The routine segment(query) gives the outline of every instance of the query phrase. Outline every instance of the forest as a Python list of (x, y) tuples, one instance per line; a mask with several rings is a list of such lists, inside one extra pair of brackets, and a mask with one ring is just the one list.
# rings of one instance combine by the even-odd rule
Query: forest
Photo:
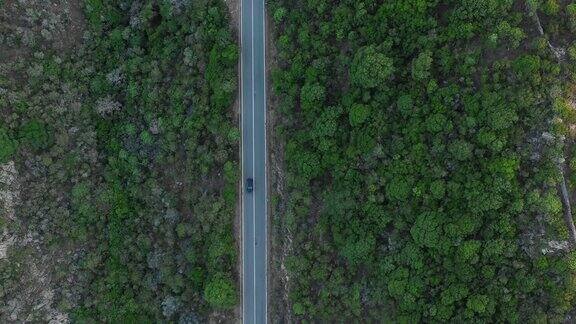
[(239, 51), (227, 8), (222, 0), (87, 0), (83, 1), (65, 0), (0, 1), (0, 209), (0, 322), (147, 323), (159, 322), (190, 323), (234, 320), (239, 299), (237, 245), (234, 233), (234, 223), (237, 213), (238, 153), (239, 133), (233, 104), (237, 91), (237, 63)]
[[(557, 323), (574, 321), (576, 301), (576, 239), (570, 229), (576, 188), (576, 2), (566, 0), (267, 0), (268, 50), (271, 127), (272, 245), (270, 323)], [(105, 323), (214, 323), (239, 321), (240, 298), (238, 223), (240, 171), (237, 97), (239, 46), (227, 0), (0, 0), (0, 322)]]
[(274, 134), (283, 174), (276, 177), (273, 223), (276, 246), (285, 246), (286, 256), (271, 267), (288, 269), (275, 289), (287, 287), (285, 304), (276, 299), (272, 313), (273, 322), (512, 323), (556, 323), (573, 321), (576, 286), (576, 257), (563, 216), (564, 209), (559, 190), (565, 178), (572, 197), (576, 189), (574, 146), (575, 115), (576, 3), (562, 0), (359, 0), (272, 0), (268, 8), (276, 52), (271, 77), (276, 121)]

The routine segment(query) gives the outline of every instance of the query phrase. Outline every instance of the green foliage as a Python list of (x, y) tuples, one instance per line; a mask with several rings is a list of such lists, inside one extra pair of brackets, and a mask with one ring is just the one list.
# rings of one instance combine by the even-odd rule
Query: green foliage
[(275, 10), (273, 16), (274, 22), (277, 24), (281, 23), (282, 21), (286, 15), (286, 11), (285, 9), (280, 7)]
[(542, 6), (542, 9), (545, 14), (554, 16), (558, 14), (560, 10), (560, 5), (558, 2), (558, 0), (545, 0)]
[(8, 130), (0, 126), (0, 163), (4, 163), (8, 161), (16, 151), (16, 144), (14, 140), (9, 136), (8, 131)]
[(521, 78), (526, 79), (534, 76), (541, 67), (541, 61), (539, 57), (532, 55), (525, 55), (516, 59), (513, 66), (517, 74)]
[(47, 149), (51, 144), (52, 138), (47, 129), (46, 124), (38, 120), (32, 120), (27, 122), (20, 128), (19, 133), (19, 141), (22, 146), (29, 147), (34, 150), (39, 151)]
[(233, 307), (237, 304), (237, 300), (236, 291), (234, 287), (233, 282), (223, 274), (217, 274), (208, 281), (204, 290), (204, 297), (209, 304), (218, 309), (228, 309)]
[(371, 254), (375, 247), (375, 239), (370, 235), (363, 237), (357, 241), (353, 242), (348, 242), (343, 248), (342, 253), (349, 263), (353, 265), (358, 265), (366, 262)]
[(378, 52), (374, 46), (368, 46), (360, 49), (358, 51), (355, 55), (350, 69), (351, 79), (353, 83), (365, 88), (381, 88), (385, 87), (388, 81), (394, 72), (393, 61), (382, 53)]
[(463, 140), (457, 140), (452, 143), (451, 143), (449, 147), (449, 151), (456, 160), (463, 161), (470, 159), (472, 156), (472, 145), (469, 143)]
[(295, 315), (300, 316), (305, 314), (305, 309), (303, 305), (299, 303), (295, 303), (292, 308), (293, 311)]
[(540, 0), (526, 0), (526, 6), (528, 9), (528, 10), (532, 15), (536, 13), (540, 6)]
[(565, 9), (568, 17), (568, 23), (570, 28), (572, 32), (576, 31), (576, 3), (571, 3), (567, 5)]
[(473, 240), (469, 240), (471, 241), (466, 241), (461, 244), (458, 248), (456, 259), (460, 262), (471, 264), (476, 264), (479, 260), (479, 252), (481, 245), (480, 241)]
[(506, 21), (502, 21), (498, 26), (496, 30), (497, 34), (495, 34), (497, 37), (507, 42), (505, 45), (511, 48), (517, 48), (520, 44), (526, 37), (526, 35), (522, 29), (518, 27), (513, 27)]
[(414, 60), (412, 66), (412, 77), (417, 81), (422, 81), (426, 80), (430, 78), (430, 69), (433, 61), (431, 55), (431, 51), (427, 51), (419, 54)]
[(542, 199), (541, 205), (544, 211), (548, 214), (558, 214), (561, 212), (562, 208), (562, 203), (560, 199), (553, 191), (550, 191), (546, 193)]
[(410, 194), (410, 184), (403, 179), (399, 177), (394, 179), (388, 184), (387, 189), (387, 196), (392, 200), (402, 201), (406, 201)]
[(365, 105), (357, 104), (352, 106), (349, 113), (349, 117), (350, 125), (353, 126), (358, 126), (362, 124), (369, 117), (370, 113), (370, 108)]
[[(576, 272), (568, 268), (562, 251), (536, 263), (540, 249), (551, 240), (564, 240), (562, 205), (555, 191), (558, 177), (557, 161), (563, 148), (555, 134), (574, 118), (563, 100), (568, 63), (556, 60), (547, 43), (562, 47), (573, 38), (560, 28), (570, 22), (570, 4), (562, 15), (563, 2), (542, 0), (518, 3), (512, 0), (399, 1), (300, 1), (274, 0), (270, 5), (271, 13), (278, 13), (275, 38), (280, 62), (273, 74), (273, 88), (279, 101), (281, 135), (277, 139), (285, 144), (286, 180), (278, 213), (279, 241), (292, 249), (285, 263), (291, 283), (289, 302), (296, 322), (369, 322), (442, 323), (547, 321), (552, 323), (566, 316), (575, 301), (571, 288)], [(547, 34), (535, 40), (533, 21), (537, 13)]]
[(572, 44), (568, 49), (568, 54), (570, 58), (572, 61), (576, 61), (576, 44)]
[(493, 309), (495, 305), (491, 304), (489, 300), (489, 297), (485, 295), (475, 295), (473, 296), (472, 296), (468, 299), (467, 304), (468, 309), (472, 310), (473, 312), (483, 314), (487, 312), (492, 313), (495, 311)]
[(398, 108), (402, 114), (407, 115), (411, 113), (414, 105), (412, 97), (409, 95), (403, 95), (398, 98), (397, 103)]
[(421, 213), (417, 218), (416, 221), (410, 231), (410, 233), (416, 243), (422, 247), (428, 247), (430, 248), (439, 247), (441, 236), (442, 238), (442, 230), (441, 215), (431, 212)]
[(302, 87), (301, 92), (301, 103), (303, 111), (311, 111), (316, 109), (320, 109), (324, 101), (326, 96), (325, 90), (320, 84), (314, 83), (316, 84), (306, 84)]
[[(41, 42), (34, 45), (33, 55), (23, 51), (14, 62), (10, 54), (0, 74), (0, 164), (12, 159), (16, 164), (18, 185), (26, 198), (15, 206), (19, 219), (12, 234), (24, 237), (32, 232), (36, 237), (25, 261), (9, 260), (32, 266), (42, 264), (42, 275), (58, 297), (53, 306), (70, 317), (71, 322), (96, 323), (206, 322), (216, 310), (224, 321), (234, 321), (233, 309), (238, 305), (237, 255), (233, 226), (237, 204), (239, 175), (238, 148), (240, 135), (232, 106), (237, 90), (238, 47), (235, 43), (225, 3), (219, 0), (181, 1), (138, 1), (131, 4), (104, 0), (83, 1), (84, 15), (57, 14), (58, 21), (46, 20), (42, 28), (60, 30), (52, 24), (73, 24), (79, 31), (78, 44), (72, 35), (65, 35), (63, 44), (72, 48), (50, 48)], [(0, 301), (5, 304), (8, 299), (22, 299), (25, 311), (18, 314), (36, 322), (44, 317), (42, 308), (27, 313), (42, 297), (23, 297), (37, 278), (23, 280), (27, 274), (21, 273), (11, 285), (0, 284)], [(37, 1), (30, 14), (37, 11), (45, 5)], [(8, 320), (6, 313), (0, 310), (0, 322)], [(77, 9), (61, 3), (65, 10)]]

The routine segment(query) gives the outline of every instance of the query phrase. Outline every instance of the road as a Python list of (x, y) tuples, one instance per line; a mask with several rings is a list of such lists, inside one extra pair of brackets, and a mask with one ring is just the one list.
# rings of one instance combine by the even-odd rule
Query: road
[[(265, 27), (264, 0), (241, 0), (241, 75), (242, 145), (242, 175), (243, 179), (242, 202), (242, 289), (243, 295), (242, 316), (244, 324), (264, 324), (267, 320), (267, 191), (266, 168), (266, 124)], [(250, 193), (245, 192), (246, 178), (254, 178), (254, 191)]]

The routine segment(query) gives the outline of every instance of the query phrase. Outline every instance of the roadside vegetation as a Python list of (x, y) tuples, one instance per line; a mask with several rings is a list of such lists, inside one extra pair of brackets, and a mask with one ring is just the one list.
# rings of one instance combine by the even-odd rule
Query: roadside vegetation
[[(224, 2), (217, 0), (185, 1), (122, 1), (90, 0), (82, 1), (6, 1), (0, 8), (0, 205), (0, 253), (0, 293), (0, 321), (44, 321), (69, 319), (75, 322), (172, 322), (189, 323), (235, 319), (234, 309), (239, 303), (236, 244), (233, 226), (237, 202), (239, 132), (232, 106), (237, 90), (236, 64), (239, 55)], [(62, 35), (72, 42), (59, 44)]]
[[(576, 165), (571, 157), (575, 117), (574, 88), (576, 5), (570, 1), (542, 0), (519, 1), (505, 0), (474, 1), (462, 0), (333, 1), (321, 0), (301, 1), (273, 0), (270, 8), (278, 66), (271, 74), (279, 115), (275, 130), (285, 156), (285, 189), (274, 207), (278, 244), (290, 246), (288, 256), (282, 260), (287, 269), (288, 311), (276, 310), (275, 320), (326, 322), (336, 321), (447, 322), (563, 322), (573, 310), (576, 287), (576, 254), (570, 244), (560, 192), (562, 174)], [(567, 187), (573, 197), (575, 183), (573, 174)]]

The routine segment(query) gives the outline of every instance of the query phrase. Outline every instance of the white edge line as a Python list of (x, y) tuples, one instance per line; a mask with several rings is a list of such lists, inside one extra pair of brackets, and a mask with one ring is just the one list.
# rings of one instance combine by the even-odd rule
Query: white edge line
[[(242, 258), (241, 263), (240, 277), (242, 290), (241, 292), (242, 308), (241, 320), (244, 321), (245, 309), (244, 310), (245, 304), (244, 294), (245, 290), (244, 281), (244, 265), (245, 261), (244, 236), (244, 207), (245, 203), (244, 198), (244, 144), (243, 146), (244, 139), (244, 135), (242, 135), (240, 144), (241, 158), (240, 162), (241, 172), (241, 188), (240, 192), (241, 198), (241, 239)], [(242, 17), (243, 11), (243, 1), (240, 1), (240, 17), (239, 21), (240, 29), (239, 41), (240, 45), (240, 57), (239, 61), (240, 69), (240, 87), (241, 97), (240, 110), (241, 108), (240, 117), (240, 128), (241, 134), (243, 134), (244, 128), (244, 104), (243, 81), (243, 64), (242, 60), (243, 56), (243, 21)]]
[[(256, 152), (255, 145), (255, 104), (256, 106), (255, 96), (256, 90), (254, 86), (255, 82), (254, 78), (255, 72), (254, 49), (254, 0), (251, 0), (251, 37), (252, 35), (251, 44), (252, 71), (252, 142), (252, 166), (253, 178), (256, 174), (255, 169)], [(253, 232), (254, 236), (252, 241), (251, 239), (253, 253), (253, 305), (254, 311), (253, 316), (256, 323), (256, 305), (257, 307), (256, 298), (256, 250), (255, 246), (256, 234), (256, 193), (254, 192), (252, 193), (253, 207), (253, 211), (252, 215), (253, 219)]]
[(267, 182), (268, 171), (267, 166), (267, 98), (266, 87), (267, 89), (266, 70), (266, 11), (265, 9), (266, 1), (262, 0), (263, 2), (262, 8), (263, 20), (263, 53), (264, 69), (263, 74), (264, 82), (263, 86), (264, 96), (264, 163), (264, 201), (265, 205), (264, 212), (264, 220), (265, 224), (264, 229), (265, 233), (264, 238), (265, 264), (264, 262), (265, 270), (265, 278), (264, 282), (265, 292), (264, 308), (265, 312), (265, 321), (268, 322), (268, 310), (267, 306), (268, 298), (268, 249), (267, 245), (268, 239), (267, 229), (268, 225), (268, 206), (267, 189), (268, 191)]

